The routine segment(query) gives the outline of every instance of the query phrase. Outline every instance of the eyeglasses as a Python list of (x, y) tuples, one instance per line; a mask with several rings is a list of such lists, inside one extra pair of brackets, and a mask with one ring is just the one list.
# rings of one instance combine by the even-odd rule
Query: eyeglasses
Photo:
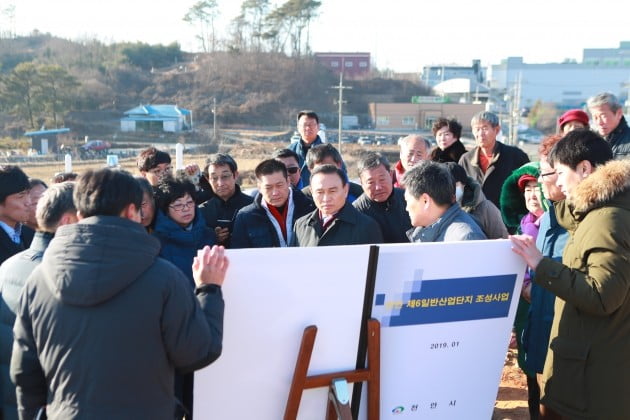
[(553, 172), (542, 173), (541, 172), (540, 177), (543, 178), (547, 176), (549, 176), (556, 175), (556, 171), (551, 171)]
[(293, 167), (287, 167), (287, 172), (292, 175), (297, 173), (299, 169), (299, 167), (295, 167), (297, 166)]
[(182, 211), (185, 209), (191, 208), (194, 207), (195, 203), (195, 202), (191, 200), (192, 201), (188, 201), (185, 203), (180, 203), (171, 205), (168, 207), (176, 211)]

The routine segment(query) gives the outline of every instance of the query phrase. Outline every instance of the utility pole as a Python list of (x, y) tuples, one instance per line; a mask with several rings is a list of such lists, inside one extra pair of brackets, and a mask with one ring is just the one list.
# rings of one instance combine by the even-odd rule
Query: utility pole
[(344, 68), (343, 67), (344, 63), (342, 59), (342, 68), (340, 74), (339, 85), (330, 87), (339, 91), (337, 103), (338, 103), (338, 146), (339, 152), (341, 155), (342, 141), (341, 143), (342, 137), (342, 129), (343, 107), (343, 103), (346, 103), (343, 99), (343, 89), (352, 89), (352, 87), (346, 86), (343, 85), (343, 72)]
[(510, 105), (511, 111), (509, 115), (509, 144), (513, 145), (517, 145), (518, 141), (518, 127), (520, 120), (520, 107), (521, 85), (522, 81), (521, 80), (522, 73), (519, 72), (517, 78), (516, 82), (513, 88), (514, 91), (511, 97)]
[(625, 109), (623, 110), (624, 114), (629, 115), (630, 115), (630, 78), (629, 81), (623, 84), (622, 83), (622, 88), (624, 88), (628, 90), (628, 93), (626, 97), (625, 105)]
[(213, 105), (212, 109), (213, 115), (213, 141), (217, 143), (217, 147), (218, 146), (217, 137), (217, 117), (216, 108), (217, 110), (216, 103), (216, 97), (214, 97), (213, 100)]

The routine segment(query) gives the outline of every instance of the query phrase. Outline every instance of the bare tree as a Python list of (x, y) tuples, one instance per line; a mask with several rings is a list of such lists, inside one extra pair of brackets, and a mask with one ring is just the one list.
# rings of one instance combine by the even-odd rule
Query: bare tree
[(228, 51), (247, 51), (248, 47), (246, 29), (247, 23), (242, 15), (239, 15), (230, 22), (229, 34)]
[(194, 4), (185, 15), (183, 19), (186, 22), (192, 25), (197, 25), (199, 29), (199, 33), (196, 37), (200, 41), (203, 52), (213, 52), (216, 50), (217, 40), (215, 28), (215, 19), (219, 16), (220, 12), (218, 6), (217, 0), (203, 0)]
[(249, 28), (250, 35), (253, 41), (253, 50), (260, 53), (263, 49), (263, 34), (265, 31), (265, 19), (270, 10), (270, 0), (245, 0), (241, 6), (241, 15), (243, 18), (244, 22)]
[(321, 5), (321, 1), (311, 0), (288, 0), (275, 9), (268, 15), (266, 20), (267, 26), (266, 37), (274, 42), (274, 46), (279, 47), (280, 51), (284, 50), (287, 39), (290, 40), (291, 54), (295, 57), (300, 57), (304, 51), (306, 53), (310, 52), (309, 27), (311, 22), (317, 15), (317, 10)]
[(0, 15), (3, 17), (2, 28), (0, 31), (0, 38), (14, 38), (16, 34), (15, 26), (16, 8), (15, 4), (10, 3), (0, 11)]

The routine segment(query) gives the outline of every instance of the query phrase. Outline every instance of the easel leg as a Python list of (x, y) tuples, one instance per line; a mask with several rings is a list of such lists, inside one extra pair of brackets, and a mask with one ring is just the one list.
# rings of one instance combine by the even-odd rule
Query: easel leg
[(380, 335), (380, 323), (374, 319), (368, 320), (368, 365), (370, 377), (367, 385), (368, 401), (367, 409), (368, 413), (368, 420), (378, 420), (380, 415), (380, 348), (381, 344)]
[(368, 365), (367, 369), (362, 369), (307, 376), (317, 330), (317, 326), (308, 326), (304, 331), (300, 348), (285, 410), (284, 420), (296, 420), (301, 399), (304, 389), (316, 388), (329, 386), (329, 396), (326, 414), (326, 420), (352, 420), (352, 411), (350, 405), (350, 397), (348, 389), (348, 383), (354, 383), (367, 382), (368, 401), (367, 406), (367, 420), (378, 420), (380, 415), (380, 322), (371, 318), (368, 322), (367, 335), (367, 351)]
[(284, 420), (293, 420), (297, 418), (302, 394), (305, 388), (306, 380), (311, 357), (317, 332), (317, 327), (313, 325), (305, 328), (302, 339), (292, 382), (290, 389), (284, 416)]

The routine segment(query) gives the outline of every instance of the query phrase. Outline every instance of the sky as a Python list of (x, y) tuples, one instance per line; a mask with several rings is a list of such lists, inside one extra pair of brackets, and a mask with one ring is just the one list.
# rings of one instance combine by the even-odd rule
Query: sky
[[(563, 62), (566, 58), (581, 61), (583, 48), (618, 48), (621, 41), (630, 41), (630, 2), (617, 0), (529, 0), (525, 1), (493, 0), (320, 0), (319, 16), (313, 21), (310, 32), (311, 48), (313, 52), (370, 52), (377, 67), (398, 72), (420, 72), (424, 65), (452, 64), (469, 66), (473, 59), (480, 59), (483, 66), (493, 65), (510, 56), (523, 57), (526, 63)], [(0, 31), (5, 32), (7, 27), (19, 35), (26, 35), (35, 30), (73, 40), (99, 39), (104, 42), (124, 41), (169, 44), (177, 40), (185, 51), (199, 51), (195, 28), (181, 20), (196, 0), (62, 0), (0, 0)], [(218, 0), (220, 8), (219, 33), (227, 34), (227, 24), (239, 13), (241, 0)], [(6, 13), (1, 12), (11, 5), (15, 5), (15, 18), (9, 23)]]

